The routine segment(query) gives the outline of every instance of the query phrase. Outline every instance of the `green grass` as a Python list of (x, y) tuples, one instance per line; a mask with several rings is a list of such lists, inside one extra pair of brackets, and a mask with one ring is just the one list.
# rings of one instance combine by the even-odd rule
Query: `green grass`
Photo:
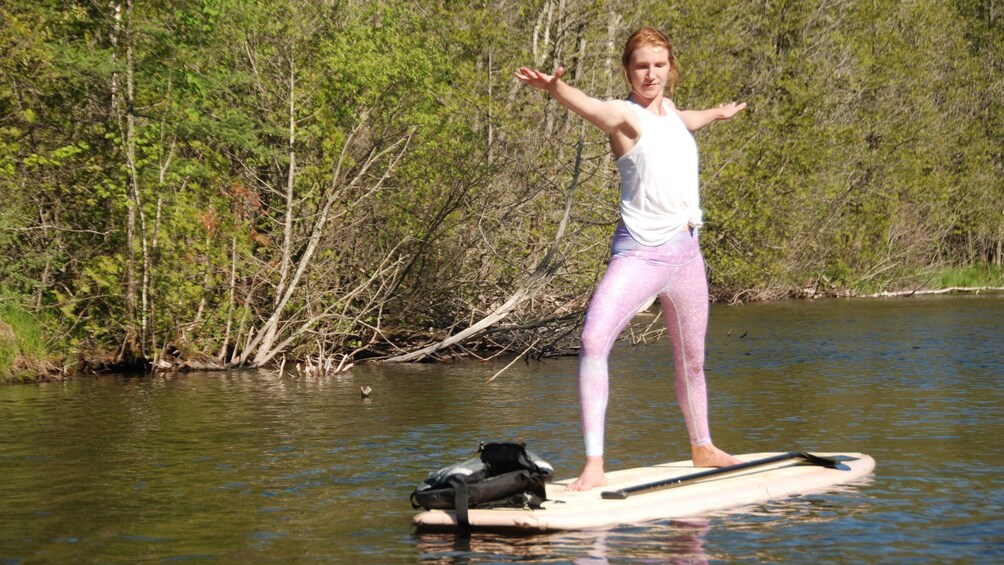
[(937, 286), (941, 288), (964, 287), (968, 288), (979, 287), (999, 287), (1004, 286), (1004, 271), (1000, 265), (989, 265), (948, 268), (941, 272), (935, 280)]
[(0, 306), (0, 383), (20, 382), (34, 380), (42, 375), (38, 374), (46, 370), (49, 353), (42, 326), (34, 316), (16, 305), (4, 304)]

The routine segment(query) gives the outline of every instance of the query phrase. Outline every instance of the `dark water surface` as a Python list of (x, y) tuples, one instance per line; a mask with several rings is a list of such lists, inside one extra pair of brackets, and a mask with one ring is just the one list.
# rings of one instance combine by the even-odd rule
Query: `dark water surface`
[[(575, 475), (582, 457), (573, 358), (516, 364), (491, 384), (484, 384), (505, 362), (395, 367), (360, 367), (334, 378), (280, 378), (269, 372), (87, 378), (60, 383), (0, 388), (0, 563), (253, 562), (442, 563), (527, 561), (563, 563), (716, 562), (1004, 562), (1004, 297), (962, 297), (800, 302), (713, 308), (707, 359), (713, 433), (717, 444), (734, 452), (805, 450), (866, 452), (878, 461), (870, 479), (839, 491), (780, 501), (702, 519), (620, 527), (609, 531), (523, 537), (477, 534), (469, 539), (412, 532), (408, 494), (428, 471), (469, 457), (479, 440), (522, 438), (554, 464), (561, 479)], [(689, 458), (685, 431), (673, 395), (669, 346), (665, 342), (617, 350), (611, 362), (612, 390), (607, 456), (609, 470)], [(375, 389), (370, 400), (360, 400), (360, 385)]]

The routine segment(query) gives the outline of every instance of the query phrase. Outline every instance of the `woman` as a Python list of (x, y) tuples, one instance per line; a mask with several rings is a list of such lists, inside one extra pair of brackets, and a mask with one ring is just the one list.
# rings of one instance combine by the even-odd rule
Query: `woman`
[(523, 67), (514, 75), (528, 86), (547, 91), (555, 99), (606, 133), (621, 176), (621, 219), (614, 236), (611, 261), (589, 304), (585, 320), (578, 368), (586, 463), (579, 477), (567, 489), (579, 492), (607, 484), (603, 467), (604, 424), (608, 393), (607, 357), (616, 338), (638, 310), (658, 295), (674, 353), (676, 395), (687, 424), (695, 467), (717, 467), (741, 462), (713, 445), (709, 432), (703, 363), (708, 311), (708, 291), (704, 264), (696, 235), (702, 219), (698, 195), (698, 153), (692, 132), (718, 120), (730, 119), (747, 105), (733, 103), (702, 111), (680, 111), (664, 93), (678, 81), (677, 63), (669, 39), (655, 28), (635, 30), (626, 43), (621, 59), (631, 92), (627, 100), (600, 101), (561, 81), (562, 67), (550, 75)]

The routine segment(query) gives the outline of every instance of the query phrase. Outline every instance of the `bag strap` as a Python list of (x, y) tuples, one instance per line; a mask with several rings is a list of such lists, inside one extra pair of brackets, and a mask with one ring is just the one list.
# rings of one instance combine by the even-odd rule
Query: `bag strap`
[(469, 500), (468, 487), (465, 478), (461, 476), (456, 475), (449, 477), (448, 482), (454, 489), (454, 506), (459, 530), (467, 532), (470, 528), (468, 510)]

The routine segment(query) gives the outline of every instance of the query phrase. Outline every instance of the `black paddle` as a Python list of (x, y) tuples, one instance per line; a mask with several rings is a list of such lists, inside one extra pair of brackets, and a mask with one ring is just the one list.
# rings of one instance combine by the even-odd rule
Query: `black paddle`
[(628, 487), (614, 491), (605, 491), (601, 493), (603, 499), (625, 499), (632, 494), (652, 490), (671, 488), (712, 476), (721, 475), (758, 466), (762, 466), (790, 459), (799, 459), (808, 464), (841, 470), (849, 470), (848, 466), (844, 465), (840, 460), (854, 460), (854, 458), (843, 456), (839, 458), (831, 458), (823, 457), (804, 452), (790, 452), (786, 453), (733, 465), (702, 471), (687, 475)]

